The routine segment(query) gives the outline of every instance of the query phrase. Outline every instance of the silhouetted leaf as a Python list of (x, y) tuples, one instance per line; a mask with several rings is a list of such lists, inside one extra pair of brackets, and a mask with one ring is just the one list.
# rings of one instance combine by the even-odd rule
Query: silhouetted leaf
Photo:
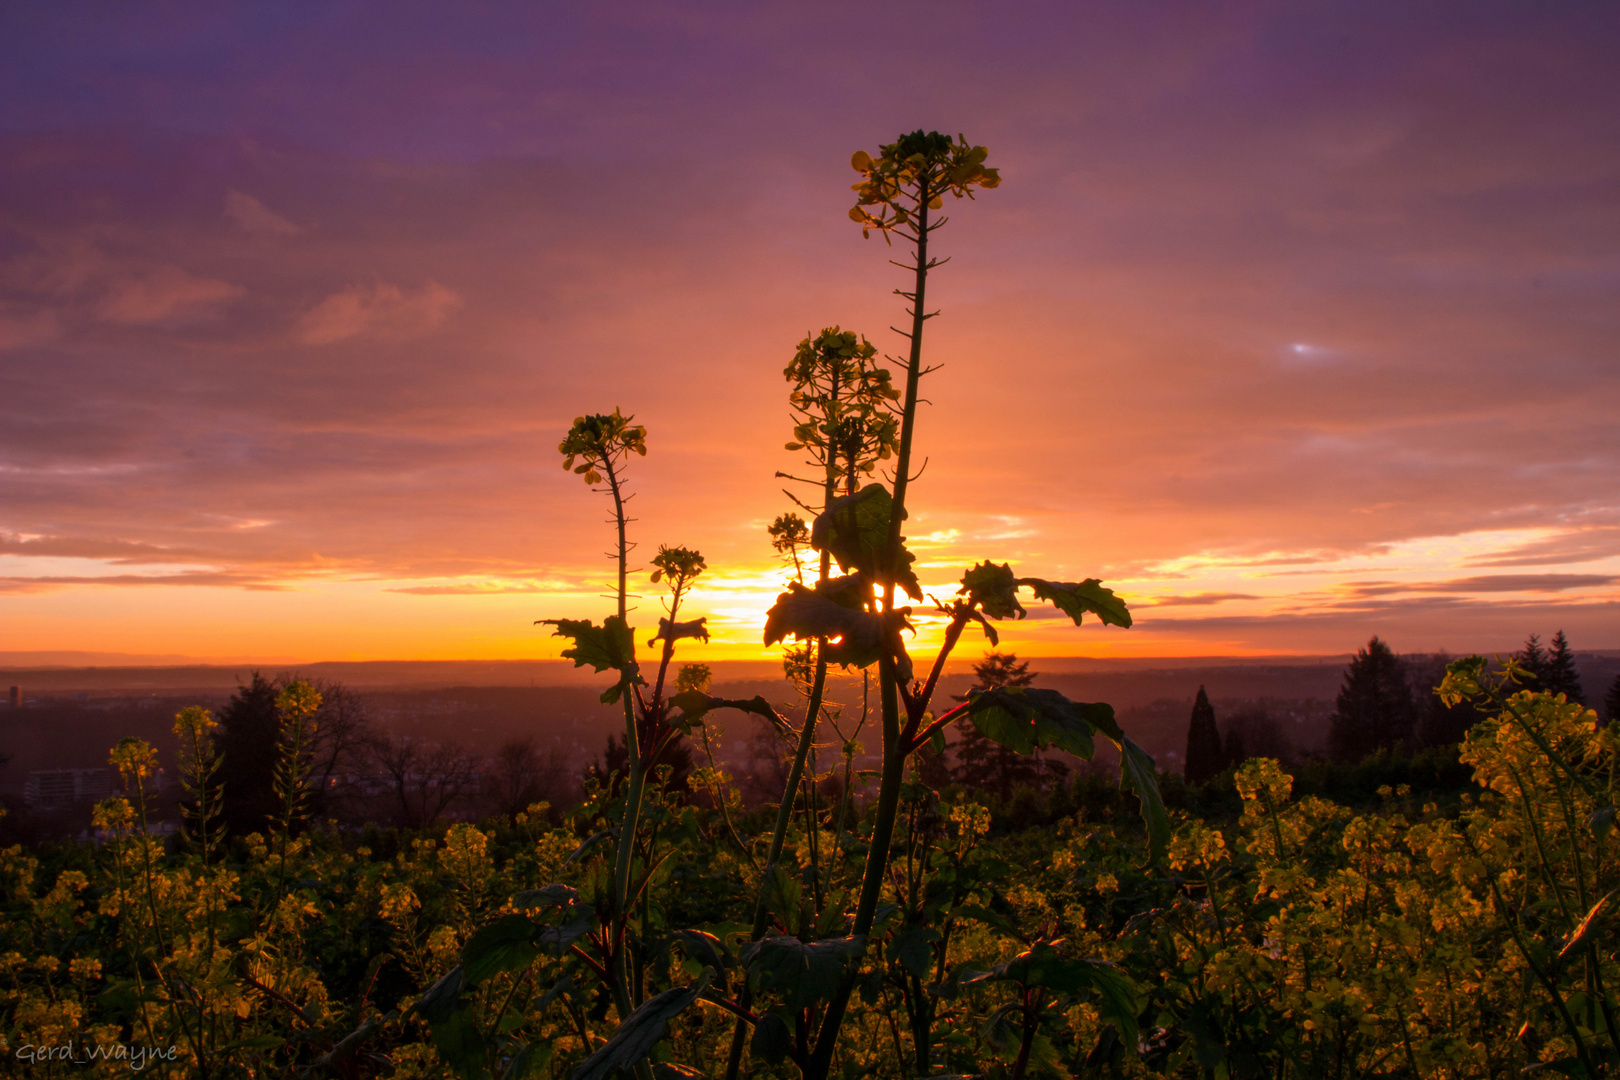
[(595, 912), (587, 907), (581, 907), (567, 922), (556, 926), (547, 926), (541, 929), (536, 940), (538, 945), (555, 953), (560, 953), (563, 947), (577, 940), (590, 931), (596, 920)]
[(828, 662), (857, 667), (865, 667), (879, 660), (887, 647), (895, 654), (897, 670), (902, 681), (910, 682), (911, 664), (899, 642), (899, 630), (910, 627), (906, 615), (910, 609), (901, 609), (882, 616), (838, 603), (831, 595), (845, 590), (849, 579), (834, 579), (811, 590), (793, 581), (767, 613), (764, 642), (768, 647), (791, 634), (802, 640), (824, 637), (830, 639), (825, 652)]
[(621, 679), (599, 697), (602, 702), (612, 704), (638, 678), (634, 656), (634, 630), (619, 616), (609, 616), (601, 627), (597, 627), (588, 620), (554, 619), (537, 620), (537, 624), (556, 625), (554, 636), (564, 636), (574, 640), (574, 646), (562, 652), (562, 657), (572, 659), (576, 667), (590, 665), (597, 672), (614, 669), (620, 672)]
[(915, 557), (901, 545), (898, 554), (898, 567), (884, 566), (894, 502), (883, 484), (872, 483), (850, 495), (834, 498), (816, 519), (811, 529), (811, 544), (818, 550), (828, 551), (845, 571), (858, 570), (874, 581), (895, 584), (915, 601), (924, 598), (913, 567)]
[(1101, 586), (1100, 579), (1088, 579), (1080, 583), (1054, 582), (1036, 578), (1020, 578), (1017, 584), (1031, 588), (1037, 598), (1048, 600), (1072, 619), (1076, 625), (1080, 625), (1084, 613), (1091, 613), (1105, 624), (1129, 628), (1133, 620), (1126, 604), (1109, 589)]
[(710, 983), (711, 973), (706, 971), (699, 979), (685, 987), (671, 988), (649, 999), (619, 1026), (609, 1041), (584, 1060), (571, 1074), (571, 1080), (607, 1080), (615, 1071), (633, 1069), (666, 1034), (668, 1022), (689, 1007)]
[(786, 1008), (798, 1010), (832, 998), (845, 974), (863, 953), (866, 940), (864, 936), (833, 938), (807, 943), (789, 936), (770, 937), (746, 946), (739, 955), (740, 962), (759, 982), (762, 988), (781, 994)]
[(765, 1013), (755, 1025), (750, 1047), (753, 1054), (772, 1064), (780, 1064), (788, 1055), (792, 1048), (792, 1034), (784, 1018), (775, 1013)]
[(996, 564), (986, 561), (976, 565), (964, 573), (959, 593), (986, 615), (994, 619), (1023, 618), (1026, 613), (1016, 596), (1019, 582), (1008, 564)]
[(679, 719), (689, 724), (695, 722), (709, 711), (725, 708), (734, 709), (759, 716), (768, 720), (780, 731), (789, 731), (788, 725), (766, 699), (760, 696), (745, 700), (713, 697), (697, 690), (688, 690), (670, 697), (671, 704), (682, 710), (682, 715)]

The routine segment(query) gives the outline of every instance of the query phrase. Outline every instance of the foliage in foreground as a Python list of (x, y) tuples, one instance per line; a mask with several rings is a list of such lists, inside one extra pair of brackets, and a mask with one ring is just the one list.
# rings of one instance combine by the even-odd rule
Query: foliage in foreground
[[(557, 825), (539, 807), (516, 826), (458, 824), (439, 837), (377, 833), (366, 847), (323, 830), (243, 838), (207, 861), (203, 831), (189, 850), (167, 850), (142, 827), (137, 800), (112, 800), (100, 812), (109, 842), (3, 855), (5, 921), (0, 940), (4, 1054), (66, 1044), (178, 1046), (178, 1062), (150, 1062), (146, 1071), (169, 1076), (599, 1076), (649, 1053), (659, 1075), (716, 1075), (726, 1058), (740, 988), (755, 989), (748, 1076), (795, 1076), (809, 1020), (849, 970), (859, 984), (834, 1063), (836, 1076), (1505, 1076), (1542, 1063), (1558, 1075), (1608, 1076), (1615, 1069), (1615, 934), (1606, 903), (1617, 882), (1612, 800), (1616, 731), (1561, 697), (1482, 685), (1482, 665), (1462, 661), (1446, 683), (1448, 694), (1497, 693), (1494, 716), (1471, 731), (1462, 751), (1480, 789), (1450, 816), (1403, 790), (1385, 791), (1385, 806), (1359, 815), (1325, 799), (1292, 797), (1290, 778), (1271, 760), (1250, 760), (1236, 774), (1243, 810), (1234, 821), (1179, 817), (1165, 862), (1143, 867), (1140, 833), (1125, 819), (1073, 817), (1050, 829), (991, 838), (986, 808), (909, 783), (879, 917), (864, 950), (803, 940), (816, 895), (859, 879), (872, 818), (837, 839), (790, 826), (781, 867), (765, 881), (766, 823), (654, 794), (643, 812), (670, 850), (645, 885), (644, 1004), (622, 1028), (582, 943), (600, 933), (610, 868), (587, 857), (611, 822), (603, 789)], [(127, 1063), (39, 1062), (27, 1075), (126, 1075)], [(763, 886), (773, 935), (748, 947), (744, 913)], [(134, 780), (149, 762), (135, 745), (114, 755)]]

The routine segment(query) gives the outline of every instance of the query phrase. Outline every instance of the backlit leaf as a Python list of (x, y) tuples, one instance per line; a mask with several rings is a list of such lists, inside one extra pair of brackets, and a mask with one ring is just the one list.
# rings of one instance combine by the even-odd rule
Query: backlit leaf
[(912, 565), (916, 557), (900, 545), (897, 568), (886, 565), (893, 501), (883, 484), (872, 483), (853, 494), (833, 499), (814, 521), (811, 532), (811, 544), (818, 550), (828, 551), (845, 571), (859, 570), (873, 581), (895, 584), (914, 600), (921, 600), (924, 596)]
[(1132, 617), (1125, 603), (1110, 590), (1102, 586), (1099, 579), (1090, 579), (1077, 583), (1049, 581), (1037, 578), (1020, 578), (1018, 584), (1031, 588), (1037, 598), (1048, 600), (1072, 619), (1077, 626), (1081, 624), (1083, 614), (1090, 613), (1106, 624), (1129, 628), (1132, 624)]
[(589, 665), (598, 672), (610, 669), (619, 670), (621, 677), (615, 685), (602, 693), (600, 701), (610, 704), (616, 701), (624, 690), (638, 680), (634, 649), (634, 630), (619, 616), (609, 616), (599, 628), (588, 620), (554, 619), (537, 620), (537, 624), (556, 625), (554, 636), (564, 636), (574, 640), (574, 646), (562, 652), (562, 657), (572, 659), (576, 667)]

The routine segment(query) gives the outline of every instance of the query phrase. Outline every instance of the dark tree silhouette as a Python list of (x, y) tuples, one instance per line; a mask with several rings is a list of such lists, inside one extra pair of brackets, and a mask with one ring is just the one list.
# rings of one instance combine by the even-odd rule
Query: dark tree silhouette
[(519, 815), (527, 811), (530, 806), (543, 801), (552, 801), (562, 788), (565, 769), (554, 754), (549, 757), (541, 754), (533, 737), (507, 740), (497, 749), (484, 779), (488, 801), (493, 808), (507, 819), (509, 825), (515, 826)]
[(255, 669), (247, 686), (241, 686), (219, 713), (216, 746), (221, 756), (219, 779), (222, 784), (222, 817), (227, 828), (238, 835), (264, 830), (278, 806), (271, 781), (277, 756), (280, 719), (275, 702), (281, 688)]
[[(321, 704), (315, 715), (315, 730), (311, 750), (312, 767), (310, 815), (317, 818), (343, 812), (355, 795), (354, 778), (365, 770), (369, 757), (369, 742), (374, 733), (370, 713), (363, 697), (339, 682), (311, 679), (311, 684), (321, 696)], [(284, 675), (274, 683), (279, 692), (288, 680)]]
[(1220, 773), (1225, 765), (1222, 743), (1213, 708), (1209, 701), (1204, 687), (1200, 686), (1193, 707), (1187, 736), (1184, 778), (1189, 785), (1203, 783)]
[(1414, 705), (1404, 666), (1384, 642), (1375, 635), (1348, 665), (1332, 718), (1329, 736), (1330, 751), (1335, 761), (1358, 762), (1377, 750), (1397, 747), (1413, 738), (1416, 717)]
[[(958, 721), (959, 738), (954, 747), (957, 764), (952, 773), (955, 780), (967, 787), (995, 792), (1002, 800), (1008, 799), (1017, 784), (1037, 784), (1046, 770), (1042, 763), (1031, 757), (1021, 755), (985, 737), (970, 722)], [(1029, 686), (1036, 677), (1026, 661), (1019, 661), (1015, 654), (992, 652), (974, 666), (977, 690)]]
[(1547, 654), (1540, 642), (1538, 634), (1531, 633), (1527, 639), (1522, 649), (1513, 654), (1515, 660), (1531, 674), (1536, 677), (1529, 689), (1540, 690), (1545, 688), (1547, 661)]
[(1560, 628), (1553, 638), (1546, 657), (1541, 683), (1536, 689), (1555, 694), (1562, 693), (1570, 701), (1584, 704), (1584, 696), (1573, 654), (1564, 631)]
[(1227, 732), (1224, 742), (1222, 767), (1236, 767), (1249, 759), (1250, 755), (1245, 745), (1242, 729)]
[(396, 737), (383, 731), (372, 735), (368, 742), (371, 762), (385, 785), (395, 824), (406, 829), (425, 829), (469, 799), (478, 785), (481, 764), (475, 755), (455, 744), (420, 743), (406, 736)]
[(1620, 718), (1620, 675), (1617, 675), (1605, 697), (1604, 702), (1608, 720), (1611, 724)]
[(1413, 692), (1416, 715), (1416, 745), (1423, 747), (1452, 746), (1461, 743), (1468, 730), (1485, 717), (1470, 703), (1464, 700), (1448, 707), (1434, 690), (1444, 680), (1451, 657), (1443, 653), (1410, 657), (1405, 660), (1409, 685)]
[(1293, 746), (1287, 735), (1266, 707), (1262, 705), (1251, 707), (1230, 715), (1222, 727), (1223, 739), (1226, 745), (1226, 765), (1237, 765), (1252, 757), (1262, 757), (1282, 761), (1289, 761), (1293, 755)]

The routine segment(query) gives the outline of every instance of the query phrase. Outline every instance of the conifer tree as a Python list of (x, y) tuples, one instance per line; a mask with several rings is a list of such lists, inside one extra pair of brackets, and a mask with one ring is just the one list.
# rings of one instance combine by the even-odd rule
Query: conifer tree
[(1535, 685), (1529, 688), (1538, 691), (1545, 689), (1547, 658), (1546, 652), (1540, 643), (1538, 634), (1531, 633), (1528, 637), (1522, 649), (1514, 654), (1514, 659), (1527, 671), (1535, 677)]
[(218, 725), (214, 733), (215, 745), (221, 759), (219, 779), (223, 789), (223, 820), (230, 831), (238, 835), (264, 831), (277, 807), (272, 774), (277, 755), (281, 721), (276, 702), (281, 687), (255, 670), (248, 685), (240, 687), (218, 715)]
[(1617, 675), (1606, 695), (1604, 701), (1608, 721), (1612, 723), (1620, 718), (1620, 675)]
[[(1041, 771), (1039, 763), (987, 737), (970, 723), (958, 722), (960, 736), (954, 747), (957, 763), (952, 776), (957, 782), (974, 789), (993, 791), (1003, 800), (1009, 798), (1015, 785), (1036, 783)], [(973, 668), (977, 681), (974, 689), (983, 690), (1029, 686), (1037, 674), (1030, 671), (1028, 661), (1019, 661), (1015, 654), (991, 651)]]
[(1338, 696), (1329, 734), (1330, 751), (1336, 761), (1357, 762), (1379, 749), (1396, 747), (1412, 739), (1416, 719), (1414, 703), (1404, 666), (1386, 644), (1375, 635), (1349, 664)]
[(1213, 708), (1208, 699), (1205, 688), (1200, 686), (1192, 711), (1187, 738), (1184, 777), (1188, 784), (1203, 783), (1221, 772), (1225, 764), (1220, 733), (1218, 729)]
[(1564, 694), (1569, 701), (1583, 703), (1583, 692), (1573, 654), (1564, 631), (1559, 629), (1552, 640), (1550, 648), (1547, 653), (1540, 685), (1536, 688), (1552, 694)]

